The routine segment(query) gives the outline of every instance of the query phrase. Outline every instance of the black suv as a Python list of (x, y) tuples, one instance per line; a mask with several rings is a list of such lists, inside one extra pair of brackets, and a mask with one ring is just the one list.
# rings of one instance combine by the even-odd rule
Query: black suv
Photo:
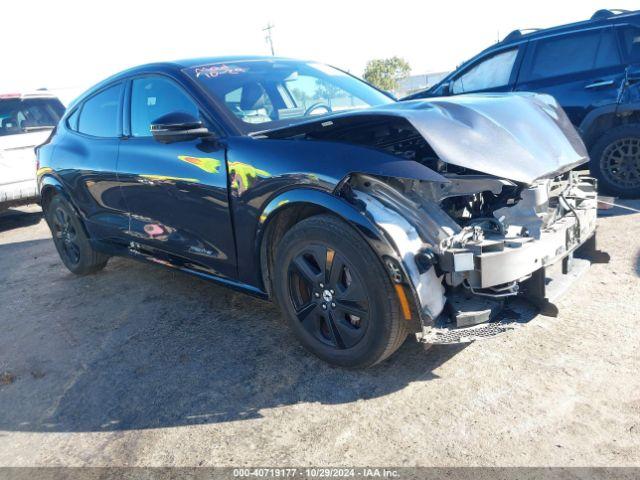
[(640, 194), (640, 11), (599, 10), (589, 20), (541, 30), (513, 31), (502, 41), (488, 48), (463, 64), (430, 89), (410, 95), (403, 100), (479, 92), (530, 91), (550, 94), (556, 98), (581, 134), (590, 154), (590, 170), (599, 180), (602, 189), (615, 195), (628, 197)]

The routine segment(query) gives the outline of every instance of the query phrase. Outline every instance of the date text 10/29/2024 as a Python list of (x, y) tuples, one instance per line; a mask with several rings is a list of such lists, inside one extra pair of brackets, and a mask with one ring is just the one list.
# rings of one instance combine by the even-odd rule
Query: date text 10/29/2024
[(397, 469), (377, 468), (239, 468), (233, 470), (233, 476), (240, 478), (244, 477), (267, 478), (399, 478), (399, 472)]

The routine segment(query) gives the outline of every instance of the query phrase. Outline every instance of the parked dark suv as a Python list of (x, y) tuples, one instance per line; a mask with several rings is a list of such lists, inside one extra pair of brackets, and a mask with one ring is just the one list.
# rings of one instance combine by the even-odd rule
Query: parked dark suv
[(542, 30), (523, 31), (517, 30), (511, 33), (502, 41), (490, 47), (463, 64), (430, 89), (410, 95), (405, 99), (412, 99), (480, 92), (531, 91), (550, 94), (555, 97), (581, 134), (591, 156), (590, 169), (604, 190), (619, 196), (640, 196), (640, 88), (640, 12), (600, 10), (589, 20)]

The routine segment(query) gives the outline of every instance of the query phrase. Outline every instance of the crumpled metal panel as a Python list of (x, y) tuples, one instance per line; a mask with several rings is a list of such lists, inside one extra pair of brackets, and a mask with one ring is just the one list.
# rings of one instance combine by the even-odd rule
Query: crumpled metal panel
[(326, 116), (321, 119), (270, 131), (267, 135), (276, 138), (313, 131), (329, 132), (349, 118), (398, 117), (406, 119), (427, 141), (441, 160), (447, 163), (503, 178), (529, 184), (542, 177), (546, 177), (566, 171), (588, 161), (588, 153), (579, 135), (558, 103), (551, 96), (531, 93), (510, 93), (506, 94), (473, 94), (400, 102), (378, 107), (352, 111)]
[(448, 163), (516, 181), (532, 184), (536, 179), (565, 171), (588, 161), (588, 154), (584, 144), (563, 110), (552, 96), (529, 93), (513, 94), (482, 94), (433, 99), (427, 102), (415, 101), (393, 104), (394, 109), (404, 105), (403, 114), (429, 143), (441, 160)]

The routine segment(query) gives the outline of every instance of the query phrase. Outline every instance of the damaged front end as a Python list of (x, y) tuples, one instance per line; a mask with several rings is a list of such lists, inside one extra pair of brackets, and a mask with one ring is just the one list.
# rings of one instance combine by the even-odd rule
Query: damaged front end
[(427, 343), (454, 343), (471, 341), (499, 333), (510, 327), (503, 322), (495, 322), (506, 298), (518, 296), (527, 298), (548, 313), (554, 308), (551, 302), (589, 262), (573, 257), (580, 247), (594, 249), (597, 200), (595, 180), (572, 171), (527, 185), (486, 175), (443, 175), (448, 181), (444, 183), (428, 182), (405, 179), (383, 179), (365, 175), (353, 175), (344, 186), (350, 198), (382, 229), (398, 251), (419, 303), (419, 314), (422, 328), (418, 338)]
[[(390, 172), (362, 150), (363, 158), (338, 185), (334, 191), (377, 225), (397, 254), (398, 266), (386, 260), (394, 282), (403, 283), (413, 295), (415, 311), (421, 322), (416, 328), (420, 340), (430, 343), (458, 343), (490, 336), (509, 328), (498, 316), (506, 298), (526, 297), (547, 314), (556, 313), (552, 300), (590, 262), (577, 259), (586, 249), (595, 250), (597, 201), (596, 180), (571, 170), (589, 160), (585, 146), (563, 110), (551, 96), (531, 94), (473, 95), (413, 102), (403, 102), (379, 108), (347, 113), (269, 133), (267, 137), (358, 145), (398, 157), (418, 167), (413, 175), (407, 171)], [(354, 161), (347, 155), (344, 163)]]

